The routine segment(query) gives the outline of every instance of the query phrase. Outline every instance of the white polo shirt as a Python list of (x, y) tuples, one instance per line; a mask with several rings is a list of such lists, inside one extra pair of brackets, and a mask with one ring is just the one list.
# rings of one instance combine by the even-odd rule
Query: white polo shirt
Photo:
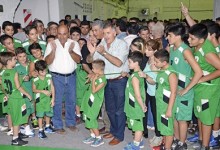
[[(55, 41), (57, 48), (56, 47), (55, 57), (53, 61), (48, 67), (51, 72), (54, 72), (62, 74), (67, 74), (71, 73), (77, 68), (77, 64), (72, 58), (68, 51), (71, 43), (74, 42), (74, 46), (75, 45), (73, 49), (74, 52), (81, 56), (81, 53), (80, 48), (78, 42), (74, 41), (70, 39), (67, 40), (64, 47), (63, 47), (58, 39), (55, 40)], [(44, 58), (48, 55), (49, 55), (52, 50), (50, 44), (48, 44), (45, 53)]]

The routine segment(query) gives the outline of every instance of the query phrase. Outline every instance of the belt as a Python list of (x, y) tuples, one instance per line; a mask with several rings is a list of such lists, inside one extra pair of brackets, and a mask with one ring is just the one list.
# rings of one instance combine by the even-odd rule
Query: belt
[(50, 72), (53, 74), (61, 76), (67, 77), (75, 73), (75, 71), (71, 72), (73, 73), (65, 74), (63, 74), (55, 72)]
[(108, 81), (112, 81), (119, 80), (125, 77), (122, 76), (120, 76), (112, 79), (108, 79)]

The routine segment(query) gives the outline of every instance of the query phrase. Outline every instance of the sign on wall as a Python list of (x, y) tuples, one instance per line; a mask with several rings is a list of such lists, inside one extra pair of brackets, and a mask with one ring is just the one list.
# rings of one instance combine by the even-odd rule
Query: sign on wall
[(24, 21), (25, 26), (32, 24), (32, 16), (31, 9), (23, 9)]

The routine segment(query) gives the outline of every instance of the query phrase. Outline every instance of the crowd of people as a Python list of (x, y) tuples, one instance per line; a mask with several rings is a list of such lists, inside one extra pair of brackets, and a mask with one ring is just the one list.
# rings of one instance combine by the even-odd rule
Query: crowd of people
[[(182, 5), (181, 10), (186, 19), (182, 20), (175, 19), (167, 21), (155, 19), (147, 21), (141, 21), (135, 17), (129, 19), (125, 17), (109, 19), (105, 21), (96, 19), (92, 22), (85, 20), (73, 19), (68, 15), (57, 23), (51, 20), (45, 29), (42, 20), (36, 19), (22, 30), (21, 24), (8, 21), (3, 22), (2, 27), (3, 33), (0, 37), (0, 60), (1, 92), (0, 96), (3, 112), (7, 117), (7, 127), (0, 125), (1, 132), (7, 130), (7, 134), (12, 136), (11, 144), (21, 146), (29, 144), (24, 138), (36, 136), (32, 129), (38, 130), (38, 138), (45, 139), (49, 133), (65, 134), (67, 128), (73, 132), (78, 131), (77, 124), (84, 123), (86, 128), (90, 130), (90, 135), (81, 141), (94, 147), (104, 145), (104, 139), (111, 139), (108, 145), (116, 145), (124, 140), (124, 133), (126, 126), (133, 131), (134, 140), (124, 146), (124, 150), (138, 150), (144, 147), (144, 143), (148, 137), (148, 130), (155, 130), (155, 136), (148, 141), (151, 147), (163, 150), (187, 150), (187, 142), (193, 143), (193, 148), (204, 150), (220, 147), (220, 102), (220, 95), (218, 91), (220, 84), (220, 17), (214, 21), (210, 20), (196, 21), (191, 17), (187, 8)], [(98, 119), (102, 119), (104, 127), (99, 129)], [(188, 133), (193, 135), (187, 138)]]

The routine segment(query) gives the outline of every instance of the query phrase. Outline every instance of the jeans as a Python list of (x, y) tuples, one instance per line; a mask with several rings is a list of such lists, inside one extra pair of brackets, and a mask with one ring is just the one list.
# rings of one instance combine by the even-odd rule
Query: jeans
[(152, 112), (150, 103), (149, 101), (147, 110), (148, 114), (148, 119), (147, 117), (148, 121), (147, 125), (151, 127), (154, 127), (154, 124)]
[(124, 133), (126, 121), (126, 118), (124, 110), (125, 98), (125, 91), (127, 80), (127, 78), (123, 78), (121, 79), (112, 81), (108, 80), (107, 83), (105, 90), (105, 103), (106, 111), (108, 115), (110, 122), (110, 133), (116, 138), (121, 141), (125, 140), (124, 139)]
[(65, 123), (67, 127), (76, 125), (75, 114), (76, 96), (76, 76), (75, 71), (74, 73), (68, 76), (64, 76), (52, 73), (51, 73), (54, 86), (55, 90), (55, 99), (54, 114), (53, 118), (52, 118), (55, 129), (61, 129), (63, 128), (62, 113), (62, 102), (64, 97), (65, 107)]

